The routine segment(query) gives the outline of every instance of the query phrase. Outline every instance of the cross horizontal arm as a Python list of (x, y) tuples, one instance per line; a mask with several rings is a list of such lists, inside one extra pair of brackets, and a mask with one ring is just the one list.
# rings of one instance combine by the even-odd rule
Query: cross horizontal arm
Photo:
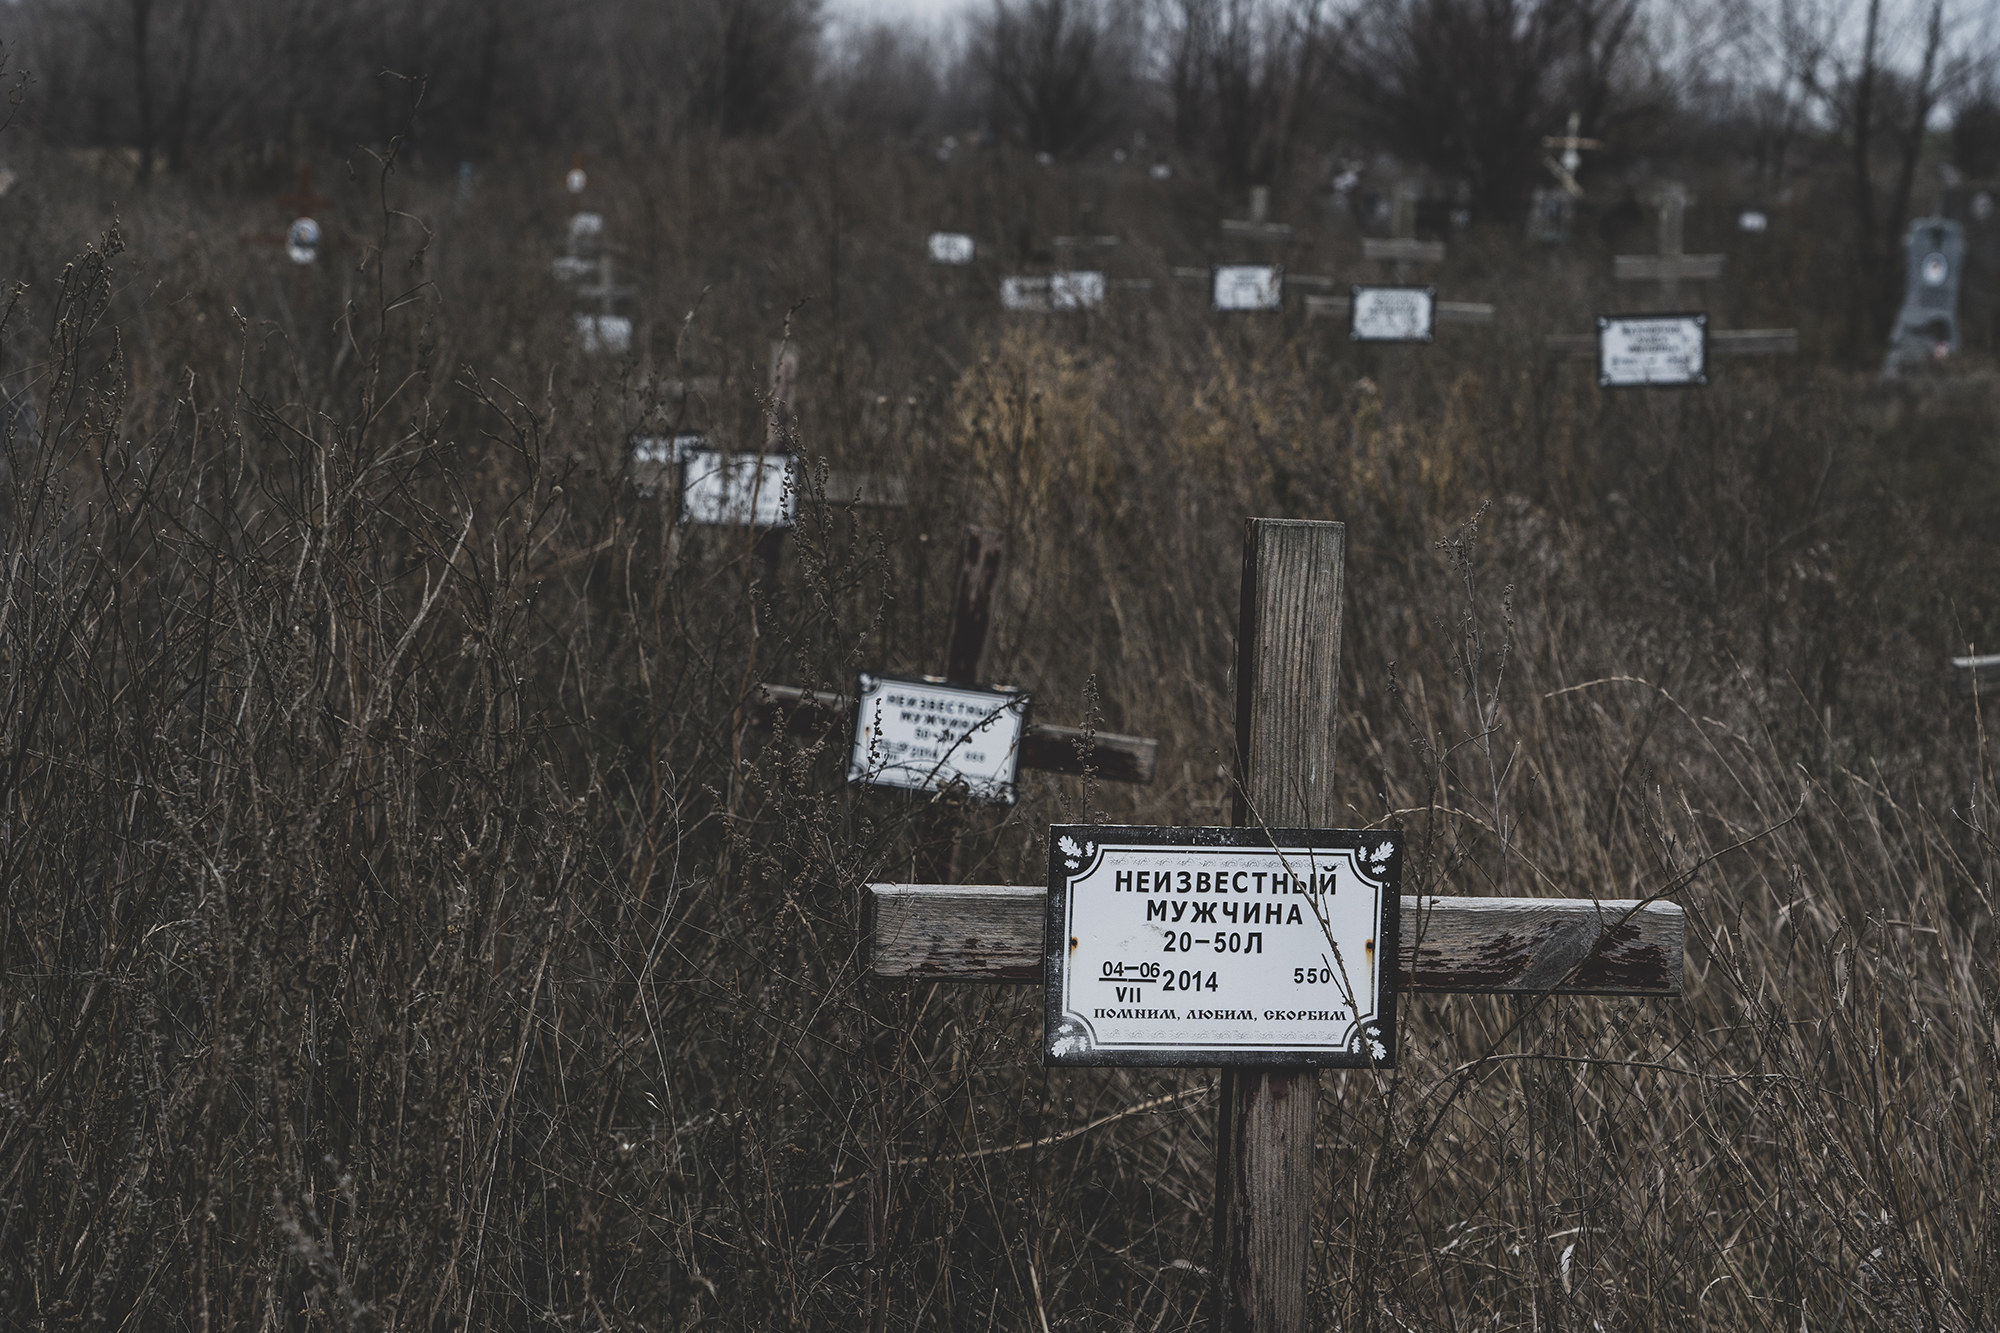
[(1362, 242), (1364, 260), (1381, 262), (1409, 262), (1438, 264), (1444, 262), (1446, 255), (1445, 243), (1437, 241), (1426, 241), (1402, 237), (1379, 238), (1365, 237)]
[[(1798, 348), (1798, 329), (1765, 329), (1713, 330), (1709, 334), (1710, 355), (1721, 357), (1795, 354)], [(1595, 334), (1550, 334), (1545, 337), (1544, 346), (1552, 356), (1573, 361), (1594, 361), (1597, 355), (1598, 341)]]
[(1695, 280), (1713, 280), (1722, 277), (1725, 256), (1718, 254), (1698, 255), (1614, 255), (1614, 279), (1628, 281)]
[[(1097, 779), (1145, 785), (1153, 782), (1157, 764), (1158, 741), (1150, 738), (1103, 732), (1087, 734), (1084, 729), (1031, 723), (1023, 737), (1019, 765), (1023, 769), (1077, 775), (1090, 771)], [(754, 719), (761, 725), (805, 732), (842, 734), (854, 726), (854, 701), (840, 694), (765, 683), (759, 687), (752, 705)]]
[[(1682, 908), (1672, 903), (1616, 900), (1403, 896), (1401, 986), (1408, 992), (1677, 996), (1681, 994), (1685, 925)], [(878, 976), (940, 981), (1039, 982), (1042, 977), (1047, 892), (1039, 887), (871, 884), (871, 967)]]
[[(1434, 309), (1436, 323), (1488, 324), (1493, 322), (1496, 312), (1495, 307), (1489, 303), (1450, 301), (1436, 301)], [(1308, 295), (1305, 300), (1308, 317), (1346, 317), (1351, 313), (1351, 298), (1346, 296), (1328, 296)], [(1594, 339), (1592, 345), (1594, 356)]]

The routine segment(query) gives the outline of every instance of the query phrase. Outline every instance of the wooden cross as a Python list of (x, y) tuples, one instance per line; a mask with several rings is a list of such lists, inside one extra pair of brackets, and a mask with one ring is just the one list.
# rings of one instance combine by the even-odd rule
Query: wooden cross
[(1658, 252), (1651, 255), (1619, 255), (1614, 257), (1614, 278), (1621, 281), (1653, 281), (1658, 284), (1659, 309), (1671, 311), (1680, 307), (1680, 282), (1713, 280), (1721, 277), (1726, 257), (1720, 254), (1687, 255), (1683, 251), (1685, 214), (1690, 198), (1681, 182), (1667, 182), (1656, 195)]
[[(786, 457), (795, 460), (798, 419), (796, 405), (801, 358), (797, 345), (788, 339), (770, 343), (765, 440), (765, 458)], [(634, 482), (643, 493), (673, 493), (682, 467), (694, 453), (713, 449), (705, 433), (689, 430), (662, 436), (631, 436), (629, 462)], [(908, 480), (900, 475), (834, 469), (825, 474), (825, 495), (829, 502), (868, 508), (900, 509), (908, 505)], [(689, 394), (711, 395), (720, 391), (720, 382), (711, 377), (697, 377), (691, 381), (666, 380), (662, 387), (685, 404)], [(790, 485), (800, 485), (795, 475)]]
[[(1415, 228), (1418, 193), (1414, 182), (1403, 182), (1396, 187), (1391, 238), (1363, 238), (1363, 260), (1389, 265), (1393, 282), (1403, 284), (1412, 265), (1442, 263), (1446, 257), (1445, 243), (1416, 240)], [(1489, 303), (1454, 301), (1432, 301), (1433, 321), (1438, 324), (1492, 324), (1496, 309)], [(1347, 295), (1307, 295), (1305, 303), (1309, 318), (1327, 317), (1350, 318), (1353, 299)]]
[(317, 194), (314, 188), (313, 168), (309, 164), (300, 166), (297, 188), (290, 194), (278, 196), (275, 201), (295, 216), (309, 217), (332, 203), (331, 199)]
[[(979, 685), (988, 680), (1005, 546), (1001, 532), (971, 526), (964, 535), (949, 631), (943, 684)], [(1075, 775), (1087, 774), (1106, 780), (1150, 785), (1157, 767), (1157, 741), (1148, 738), (1034, 723), (1022, 735), (1017, 768)], [(752, 719), (775, 730), (851, 736), (857, 721), (855, 702), (844, 695), (763, 683), (752, 706)], [(960, 804), (939, 801), (929, 807), (919, 839), (917, 874), (924, 878), (950, 878), (963, 816)]]
[(1416, 182), (1402, 181), (1395, 188), (1392, 216), (1391, 236), (1387, 238), (1363, 237), (1363, 260), (1388, 264), (1390, 280), (1398, 285), (1407, 282), (1414, 265), (1442, 265), (1446, 255), (1446, 247), (1442, 241), (1421, 241), (1416, 238), (1416, 215), (1419, 193)]
[[(1691, 255), (1683, 253), (1685, 212), (1690, 198), (1681, 183), (1669, 182), (1657, 195), (1659, 252), (1652, 255), (1620, 255), (1614, 257), (1614, 278), (1626, 281), (1657, 281), (1659, 305), (1663, 311), (1674, 311), (1679, 306), (1681, 281), (1713, 280), (1721, 276), (1725, 257), (1719, 254)], [(1726, 330), (1710, 328), (1707, 334), (1707, 353), (1711, 356), (1734, 357), (1794, 354), (1799, 346), (1797, 328)], [(1553, 334), (1545, 337), (1545, 347), (1558, 357), (1571, 360), (1594, 360), (1598, 353), (1598, 336)]]
[(1295, 229), (1289, 224), (1268, 221), (1270, 188), (1266, 185), (1252, 186), (1250, 193), (1250, 217), (1246, 220), (1226, 219), (1221, 222), (1222, 232), (1226, 235), (1262, 241), (1284, 241), (1292, 239)]
[[(1324, 829), (1341, 816), (1333, 765), (1344, 576), (1344, 524), (1252, 519), (1246, 527), (1237, 680), (1237, 825)], [(1677, 996), (1681, 993), (1684, 917), (1678, 905), (1648, 900), (1404, 897), (1397, 985), (1401, 993), (1488, 993)], [(1311, 1243), (1315, 1069), (1258, 1067), (1225, 1069), (1218, 1112), (1214, 1284), (1216, 1328), (1226, 1333), (1304, 1333)], [(1042, 887), (876, 884), (869, 887), (871, 966), (877, 976), (928, 981), (1036, 982), (1043, 979), (1046, 889)]]
[(1568, 194), (1574, 198), (1582, 198), (1584, 193), (1574, 174), (1582, 165), (1582, 151), (1602, 149), (1605, 145), (1601, 141), (1579, 137), (1580, 113), (1573, 110), (1569, 115), (1567, 133), (1561, 136), (1544, 136), (1542, 146), (1546, 149), (1561, 149), (1561, 158), (1545, 157), (1543, 162)]

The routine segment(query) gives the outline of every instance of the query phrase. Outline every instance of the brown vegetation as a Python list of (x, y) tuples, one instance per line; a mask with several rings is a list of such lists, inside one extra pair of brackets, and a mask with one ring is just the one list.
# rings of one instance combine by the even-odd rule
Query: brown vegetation
[[(967, 837), (967, 880), (1036, 882), (1051, 820), (1225, 823), (1239, 525), (1247, 515), (1343, 519), (1351, 555), (1341, 754), (1353, 823), (1407, 828), (1420, 892), (1673, 897), (1690, 913), (1686, 1002), (1431, 1000), (1406, 1005), (1401, 1070), (1323, 1076), (1315, 1322), (1355, 1329), (1990, 1328), (2000, 1321), (2000, 977), (1994, 972), (1995, 752), (1977, 703), (1950, 693), (1945, 654), (2000, 643), (1994, 381), (1975, 358), (1959, 381), (1885, 390), (1833, 365), (1840, 259), (1804, 241), (1818, 194), (1773, 211), (1783, 248), (1712, 296), (1727, 324), (1801, 322), (1806, 357), (1724, 365), (1707, 391), (1605, 395), (1538, 345), (1611, 301), (1604, 250), (1524, 254), (1510, 227), (1455, 237), (1443, 294), (1498, 302), (1497, 328), (1447, 330), (1433, 348), (1360, 349), (1297, 314), (1224, 323), (1168, 267), (1214, 249), (1215, 199), (1132, 166), (1045, 170), (1001, 149), (950, 165), (805, 129), (767, 141), (684, 136), (667, 151), (593, 160), (591, 196), (641, 293), (631, 358), (582, 359), (548, 265), (570, 209), (559, 153), (484, 168), (468, 201), (448, 172), (323, 171), (333, 248), (309, 269), (251, 242), (285, 221), (258, 197), (168, 175), (112, 225), (111, 186), (25, 147), (4, 236), (24, 283), (3, 324), (11, 418), (0, 532), (0, 1327), (1185, 1329), (1199, 1322), (1211, 1187), (1211, 1071), (1042, 1071), (1033, 991), (889, 986), (866, 976), (858, 939), (861, 886), (909, 873), (920, 802), (844, 788), (837, 756), (743, 726), (758, 679), (840, 689), (860, 668), (927, 670), (940, 656), (961, 527), (996, 526), (1011, 544), (996, 672), (1035, 689), (1040, 716), (1161, 738), (1161, 780), (1147, 789), (1037, 776)], [(770, 339), (802, 349), (798, 447), (815, 461), (906, 472), (917, 503), (885, 517), (814, 496), (771, 577), (748, 533), (676, 529), (624, 472), (628, 436), (686, 425), (755, 443)], [(1096, 315), (1007, 321), (995, 307), (996, 268), (926, 269), (928, 227), (1040, 238), (1085, 224), (1129, 237), (1112, 263), (1157, 285)], [(1355, 272), (1353, 225), (1302, 189), (1278, 203), (1316, 235), (1294, 271)], [(1688, 239), (1725, 249), (1726, 184)]]

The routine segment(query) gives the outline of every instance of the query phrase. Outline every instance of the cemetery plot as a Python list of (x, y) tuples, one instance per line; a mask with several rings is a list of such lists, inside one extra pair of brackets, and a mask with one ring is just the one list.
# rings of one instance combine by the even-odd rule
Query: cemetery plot
[(1281, 309), (1284, 279), (1282, 265), (1235, 264), (1214, 266), (1212, 273), (1212, 307), (1218, 311), (1265, 311)]
[(1389, 342), (1433, 342), (1436, 310), (1435, 287), (1388, 287), (1354, 286), (1350, 296), (1350, 339), (1356, 341)]
[(1598, 316), (1598, 378), (1600, 387), (1682, 386), (1707, 384), (1708, 319), (1705, 314), (1642, 316)]
[(1138, 828), (1075, 825), (1051, 828), (1046, 934), (1044, 1060), (1050, 1065), (1224, 1065), (1251, 1064), (1388, 1067), (1394, 1060), (1394, 992), (1388, 960), (1396, 957), (1401, 851), (1399, 833), (1215, 828)]
[[(1382, 1064), (1393, 1058), (1393, 997), (1411, 991), (1679, 995), (1685, 922), (1677, 905), (1646, 901), (1402, 898), (1394, 886), (1402, 851), (1391, 833), (1320, 830), (1340, 808), (1331, 778), (1344, 579), (1345, 527), (1335, 523), (1253, 520), (1246, 529), (1237, 675), (1237, 830), (1140, 830), (1082, 825), (1051, 828), (1050, 887), (871, 884), (870, 967), (879, 976), (932, 980), (1041, 982), (1045, 988), (1044, 1059), (1051, 1063), (1180, 1063), (1197, 1058), (1225, 1062), (1218, 1115), (1214, 1287), (1217, 1327), (1303, 1333), (1311, 1233), (1316, 1065), (1329, 1057), (1331, 1028), (1366, 1049), (1339, 1052), (1349, 1064)], [(1201, 1047), (1176, 1053), (1163, 1033), (1190, 1011)], [(1308, 943), (1323, 943), (1335, 980), (1306, 980)], [(1271, 895), (1272, 862), (1288, 889), (1305, 859), (1310, 891)], [(1265, 876), (1263, 893), (1238, 893), (1237, 873)], [(1244, 917), (1255, 899), (1263, 938), (1252, 947)], [(1328, 909), (1324, 930), (1305, 925), (1307, 902)], [(1321, 989), (1326, 1000), (1280, 1000), (1290, 991)], [(1283, 961), (1297, 971), (1258, 972), (1244, 965)], [(1345, 1012), (1346, 1018), (1295, 1019), (1298, 1012)], [(1368, 912), (1350, 912), (1356, 898), (1374, 903), (1371, 937)], [(1330, 861), (1335, 882), (1323, 896), (1319, 878)], [(1237, 1064), (1261, 1048), (1273, 1063)], [(1370, 996), (1378, 1009), (1373, 1034), (1366, 1013)], [(1217, 919), (1192, 920), (1199, 902)]]
[(848, 765), (848, 782), (928, 792), (962, 785), (970, 800), (1011, 805), (1016, 800), (1016, 774), (1030, 700), (1025, 690), (961, 686), (919, 677), (863, 675), (859, 679), (855, 732)]
[(974, 261), (976, 250), (974, 238), (968, 235), (956, 233), (934, 232), (928, 236), (927, 249), (930, 262), (942, 265), (967, 265)]

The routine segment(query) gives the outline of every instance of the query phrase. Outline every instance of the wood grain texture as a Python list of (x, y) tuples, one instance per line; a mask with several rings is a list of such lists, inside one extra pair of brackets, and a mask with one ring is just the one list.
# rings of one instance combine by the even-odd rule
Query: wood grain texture
[(1004, 567), (1005, 541), (1003, 534), (994, 529), (971, 526), (964, 533), (946, 651), (945, 677), (950, 682), (976, 685), (989, 679), (997, 606), (997, 592)]
[[(1157, 769), (1158, 741), (1150, 738), (1098, 731), (1087, 739), (1084, 729), (1032, 723), (1023, 737), (1019, 764), (1022, 769), (1075, 775), (1090, 770), (1099, 780), (1151, 784)], [(850, 695), (767, 683), (759, 686), (750, 706), (751, 719), (758, 725), (796, 735), (852, 735), (855, 702)]]
[[(1339, 815), (1334, 769), (1344, 581), (1345, 527), (1336, 523), (1251, 519), (1245, 527), (1237, 673), (1237, 826), (1316, 828), (1336, 826)], [(1317, 1075), (1309, 1069), (1224, 1069), (1218, 1111), (1215, 1243), (1216, 1327), (1223, 1333), (1305, 1333), (1306, 1281), (1311, 1264), (1312, 1156)]]
[[(1678, 905), (1659, 901), (1402, 896), (1402, 938), (1397, 984), (1404, 993), (1488, 993), (1676, 997), (1682, 994), (1685, 918)], [(869, 887), (874, 908), (873, 969), (878, 976), (933, 980), (1041, 982), (1046, 890), (1036, 887), (876, 884)]]

